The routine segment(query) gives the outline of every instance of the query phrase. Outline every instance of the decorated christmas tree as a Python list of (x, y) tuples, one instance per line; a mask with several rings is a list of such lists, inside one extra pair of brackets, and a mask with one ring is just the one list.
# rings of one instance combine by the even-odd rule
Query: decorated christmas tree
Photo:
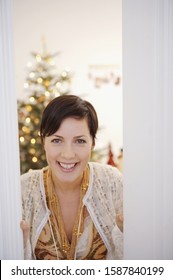
[(39, 133), (41, 116), (44, 109), (47, 104), (54, 98), (58, 96), (70, 93), (71, 74), (69, 70), (64, 70), (59, 74), (57, 70), (55, 64), (55, 56), (59, 55), (56, 53), (52, 54), (48, 53), (44, 50), (42, 54), (40, 53), (32, 53), (34, 63), (29, 63), (28, 74), (24, 86), (27, 92), (27, 98), (18, 101), (19, 134), (20, 152), (20, 157), (21, 173), (26, 172), (31, 169), (39, 169), (47, 165), (45, 154), (41, 141)]

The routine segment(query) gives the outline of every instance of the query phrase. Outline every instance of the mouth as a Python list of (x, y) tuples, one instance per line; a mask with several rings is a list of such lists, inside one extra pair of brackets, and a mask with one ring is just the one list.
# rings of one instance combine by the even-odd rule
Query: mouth
[(58, 162), (59, 167), (60, 165), (61, 170), (65, 171), (66, 172), (72, 172), (75, 168), (78, 163), (79, 162), (75, 163), (66, 163)]

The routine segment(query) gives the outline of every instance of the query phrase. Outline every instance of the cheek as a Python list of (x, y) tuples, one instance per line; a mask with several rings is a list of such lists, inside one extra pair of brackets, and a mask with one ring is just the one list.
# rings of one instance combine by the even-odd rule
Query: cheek
[(46, 158), (49, 159), (50, 157), (50, 159), (54, 157), (55, 157), (55, 150), (50, 148), (50, 147), (45, 146), (44, 148), (45, 150)]
[(92, 151), (90, 147), (88, 148), (87, 148), (83, 154), (83, 158), (87, 160), (90, 159), (91, 155), (91, 151)]

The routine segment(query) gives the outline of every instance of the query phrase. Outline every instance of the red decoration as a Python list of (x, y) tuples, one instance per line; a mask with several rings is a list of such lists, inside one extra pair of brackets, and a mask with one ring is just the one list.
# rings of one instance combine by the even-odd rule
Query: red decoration
[(114, 160), (114, 156), (112, 150), (111, 144), (109, 144), (109, 157), (107, 163), (107, 164), (117, 167), (117, 165)]

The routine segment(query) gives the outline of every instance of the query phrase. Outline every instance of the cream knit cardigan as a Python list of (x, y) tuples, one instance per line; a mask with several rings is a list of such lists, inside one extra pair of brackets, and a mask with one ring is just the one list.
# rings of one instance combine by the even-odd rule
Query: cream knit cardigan
[[(88, 189), (83, 199), (83, 202), (87, 209), (93, 222), (103, 241), (107, 249), (107, 254), (106, 259), (123, 259), (123, 235), (116, 224), (116, 213), (122, 213), (123, 209), (123, 202), (122, 177), (120, 173), (116, 168), (109, 165), (104, 165), (104, 164), (89, 162), (90, 171), (89, 184)], [(34, 254), (36, 243), (43, 228), (49, 218), (50, 212), (47, 206), (46, 202), (43, 179), (43, 169), (41, 170), (36, 170), (26, 173), (21, 176), (22, 197), (23, 213), (23, 218), (30, 226), (30, 231), (29, 236), (25, 250), (25, 259), (35, 259), (35, 254)], [(82, 246), (87, 246), (86, 234), (82, 235), (78, 241), (77, 250)]]

